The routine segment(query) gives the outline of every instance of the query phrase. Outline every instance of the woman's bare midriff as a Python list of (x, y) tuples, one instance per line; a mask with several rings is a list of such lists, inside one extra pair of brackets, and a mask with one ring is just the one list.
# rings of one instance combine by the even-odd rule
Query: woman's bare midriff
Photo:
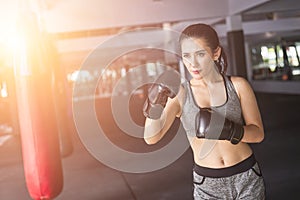
[(194, 160), (196, 164), (203, 167), (214, 168), (223, 168), (232, 166), (246, 159), (252, 154), (252, 150), (248, 144), (242, 142), (236, 145), (231, 144), (229, 141), (221, 140), (211, 140), (201, 139), (194, 137), (193, 138), (189, 138), (191, 146), (194, 156)]

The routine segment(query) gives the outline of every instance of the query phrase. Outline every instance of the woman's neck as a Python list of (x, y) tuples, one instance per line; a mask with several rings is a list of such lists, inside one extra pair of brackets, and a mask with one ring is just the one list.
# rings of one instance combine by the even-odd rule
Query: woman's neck
[(191, 85), (196, 86), (205, 86), (212, 85), (218, 83), (223, 82), (223, 78), (221, 74), (219, 73), (215, 73), (212, 75), (208, 75), (204, 77), (203, 77), (200, 79), (194, 79), (194, 78), (190, 80)]

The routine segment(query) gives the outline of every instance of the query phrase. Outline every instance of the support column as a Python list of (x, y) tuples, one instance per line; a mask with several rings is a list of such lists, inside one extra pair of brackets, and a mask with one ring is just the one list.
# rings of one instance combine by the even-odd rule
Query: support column
[(175, 67), (174, 64), (175, 64), (179, 55), (175, 55), (177, 54), (173, 52), (176, 52), (176, 43), (173, 41), (177, 40), (176, 41), (178, 40), (176, 32), (172, 31), (170, 23), (164, 23), (163, 26), (164, 44), (164, 63), (162, 64), (170, 65), (168, 66), (174, 67), (175, 70), (179, 70), (177, 64)]
[(244, 39), (244, 35), (242, 27), (242, 20), (240, 15), (236, 15), (232, 16), (229, 16), (226, 18), (227, 32), (228, 53), (229, 67), (229, 71), (232, 75), (236, 75), (241, 76), (247, 79), (247, 70), (246, 61)]

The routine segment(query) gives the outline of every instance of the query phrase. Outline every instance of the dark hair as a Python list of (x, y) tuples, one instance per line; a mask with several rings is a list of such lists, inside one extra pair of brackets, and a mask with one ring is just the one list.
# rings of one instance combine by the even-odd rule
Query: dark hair
[(179, 42), (181, 43), (183, 39), (192, 38), (203, 38), (206, 42), (206, 43), (213, 53), (219, 46), (221, 49), (221, 54), (220, 56), (215, 63), (218, 68), (218, 69), (221, 74), (225, 74), (227, 69), (227, 57), (225, 52), (222, 46), (220, 45), (218, 36), (215, 30), (210, 26), (206, 24), (198, 23), (200, 24), (194, 24), (189, 26), (183, 30), (179, 38)]

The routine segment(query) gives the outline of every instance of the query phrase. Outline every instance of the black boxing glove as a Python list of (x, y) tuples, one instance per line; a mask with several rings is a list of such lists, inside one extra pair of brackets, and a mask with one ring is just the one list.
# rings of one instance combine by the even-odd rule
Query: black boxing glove
[(148, 95), (148, 97), (144, 105), (144, 107), (143, 111), (145, 116), (152, 119), (156, 119), (160, 118), (162, 112), (165, 107), (166, 103), (167, 103), (168, 97), (173, 98), (177, 95), (173, 92), (166, 86), (162, 84), (153, 84), (149, 90)]
[[(200, 109), (199, 113), (196, 116), (196, 136), (199, 138), (211, 139), (216, 140), (227, 140), (229, 141), (233, 144), (238, 144), (241, 140), (242, 139), (244, 134), (244, 130), (243, 126), (236, 123), (224, 117), (210, 109)], [(214, 120), (214, 121), (213, 125), (210, 120)], [(213, 119), (212, 118), (213, 115)]]
[(160, 75), (158, 79), (153, 83), (148, 91), (148, 98), (147, 98), (143, 108), (143, 112), (145, 117), (152, 119), (158, 119), (160, 118), (164, 108), (165, 108), (168, 98), (168, 97), (173, 98), (175, 97), (179, 90), (180, 84), (180, 76), (177, 71), (172, 70), (168, 70), (161, 75)]

